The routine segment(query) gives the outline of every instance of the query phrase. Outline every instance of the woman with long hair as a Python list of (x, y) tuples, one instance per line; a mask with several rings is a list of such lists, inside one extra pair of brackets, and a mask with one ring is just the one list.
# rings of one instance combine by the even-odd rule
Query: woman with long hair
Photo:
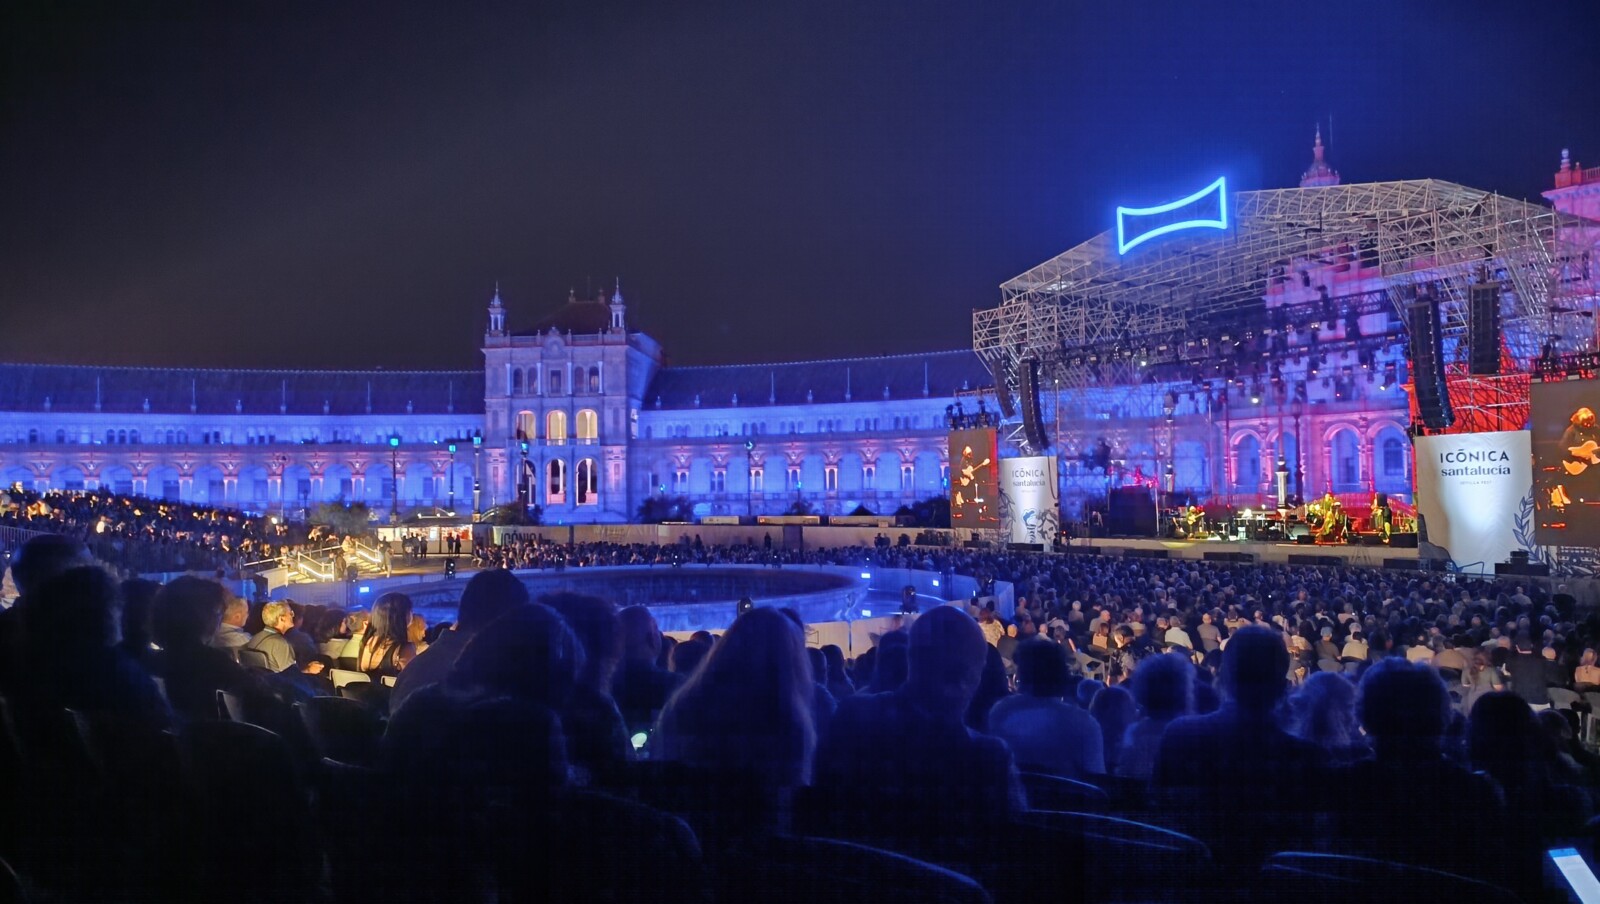
[(1365, 757), (1370, 749), (1361, 734), (1356, 712), (1357, 696), (1355, 685), (1340, 673), (1320, 671), (1310, 676), (1288, 700), (1292, 721), (1291, 733), (1322, 748), (1329, 758), (1329, 764), (1336, 766), (1348, 765)]
[(1098, 689), (1088, 707), (1089, 714), (1101, 725), (1104, 748), (1104, 763), (1108, 774), (1116, 774), (1127, 730), (1138, 718), (1138, 710), (1133, 696), (1125, 687), (1111, 686)]
[(767, 789), (804, 785), (809, 779), (816, 738), (812, 716), (813, 680), (801, 630), (776, 608), (755, 608), (738, 617), (700, 665), (667, 703), (658, 720), (652, 755), (660, 759), (754, 777)]
[[(1504, 662), (1505, 654), (1503, 650), (1497, 650), (1492, 654), (1480, 648), (1473, 653), (1468, 672), (1462, 678), (1467, 689), (1462, 709), (1463, 713), (1470, 715), (1477, 700), (1487, 694), (1505, 690), (1505, 680), (1499, 666)], [(1494, 662), (1495, 658), (1501, 659), (1501, 663)]]
[(381, 595), (371, 610), (368, 626), (360, 647), (357, 669), (376, 677), (397, 675), (416, 654), (416, 648), (409, 638), (409, 628), (413, 607), (409, 597), (396, 591)]
[(1173, 720), (1193, 712), (1193, 678), (1195, 666), (1188, 657), (1180, 653), (1166, 653), (1146, 659), (1135, 671), (1130, 682), (1132, 695), (1143, 712), (1143, 717), (1129, 726), (1125, 732), (1115, 773), (1125, 777), (1148, 780), (1153, 772), (1157, 753), (1166, 728)]

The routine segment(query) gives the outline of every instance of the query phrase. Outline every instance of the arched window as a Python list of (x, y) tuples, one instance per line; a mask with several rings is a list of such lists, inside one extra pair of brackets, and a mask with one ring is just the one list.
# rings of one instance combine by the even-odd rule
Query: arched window
[(598, 470), (596, 462), (592, 459), (584, 459), (577, 463), (574, 486), (576, 504), (583, 505), (597, 504), (598, 500)]
[(558, 459), (553, 459), (547, 463), (546, 471), (547, 485), (547, 504), (561, 504), (565, 502), (565, 488), (566, 478), (564, 462)]
[(576, 437), (579, 444), (594, 444), (598, 437), (598, 415), (593, 409), (582, 409), (577, 412), (575, 420)]
[[(106, 432), (106, 444), (114, 444), (116, 440), (116, 435), (115, 430), (109, 428)], [(30, 431), (30, 441), (37, 441), (36, 435), (36, 431)]]
[(64, 444), (66, 441), (66, 434), (64, 429), (57, 429), (56, 433), (55, 442), (58, 444)]
[(1411, 490), (1407, 442), (1399, 430), (1387, 426), (1380, 432), (1376, 443), (1379, 459), (1375, 484), (1376, 491), (1392, 494), (1409, 494)]
[(518, 440), (531, 441), (536, 437), (536, 417), (534, 413), (528, 410), (518, 411), (516, 422), (515, 436)]
[(39, 442), (39, 431), (35, 428), (28, 431), (28, 441), (31, 445)]
[(165, 440), (166, 444), (175, 444), (176, 440), (176, 432), (170, 429), (166, 431)]
[(1261, 485), (1261, 447), (1259, 441), (1254, 435), (1246, 434), (1237, 440), (1234, 447), (1235, 463), (1235, 477), (1234, 486), (1237, 491), (1250, 492), (1259, 492)]
[(1362, 490), (1359, 454), (1359, 441), (1354, 431), (1345, 429), (1334, 433), (1331, 443), (1333, 473), (1332, 478), (1334, 492), (1354, 492)]
[(552, 410), (546, 414), (546, 440), (552, 444), (564, 444), (568, 438), (567, 419), (564, 411)]
[(588, 370), (588, 392), (597, 394), (602, 392), (601, 372), (599, 366), (591, 366)]
[(139, 444), (140, 440), (139, 430), (135, 429), (129, 432), (129, 442), (133, 444)]
[(520, 368), (512, 368), (510, 380), (510, 393), (513, 395), (520, 395), (523, 391), (523, 374)]

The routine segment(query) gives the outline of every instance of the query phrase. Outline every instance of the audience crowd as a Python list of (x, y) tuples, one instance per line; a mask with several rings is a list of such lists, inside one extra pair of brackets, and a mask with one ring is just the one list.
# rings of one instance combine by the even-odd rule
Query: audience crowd
[(0, 499), (0, 526), (66, 535), (86, 545), (98, 559), (129, 575), (193, 571), (236, 571), (243, 562), (271, 559), (297, 548), (329, 541), (322, 528), (255, 515), (236, 510), (192, 505), (145, 497), (114, 494), (105, 489), (89, 492), (56, 491), (41, 493), (12, 486)]
[(872, 882), (975, 890), (1003, 902), (1063, 893), (1087, 899), (1214, 900), (1261, 894), (1262, 867), (1283, 850), (1347, 855), (1430, 869), (1438, 896), (1488, 901), (1498, 888), (1532, 902), (1553, 894), (1540, 865), (1546, 847), (1575, 845), (1590, 855), (1600, 761), (1580, 740), (1585, 691), (1596, 686), (1600, 619), (1560, 587), (1361, 569), (1043, 555), (907, 546), (790, 551), (741, 546), (516, 543), (474, 550), (483, 565), (550, 568), (624, 564), (864, 564), (961, 574), (1014, 587), (1016, 610), (1001, 618), (985, 594), (898, 618), (854, 661), (835, 645), (809, 650), (796, 612), (756, 605), (721, 633), (665, 638), (649, 609), (566, 592), (534, 599), (510, 571), (488, 566), (467, 582), (455, 624), (424, 625), (404, 593), (384, 593), (363, 613), (279, 601), (251, 606), (211, 580), (118, 581), (70, 534), (31, 539), (11, 566), (21, 599), (0, 616), (0, 682), (6, 734), (0, 853), (41, 896), (287, 900), (748, 900), (804, 900)]

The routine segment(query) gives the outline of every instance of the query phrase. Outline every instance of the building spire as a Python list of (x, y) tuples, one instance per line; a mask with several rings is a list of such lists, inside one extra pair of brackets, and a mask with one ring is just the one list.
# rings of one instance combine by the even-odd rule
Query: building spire
[(616, 277), (615, 289), (609, 305), (611, 318), (610, 325), (613, 331), (626, 331), (625, 312), (625, 305), (623, 297), (620, 291), (620, 277)]
[(1308, 170), (1304, 172), (1300, 181), (1300, 187), (1304, 188), (1332, 186), (1340, 184), (1340, 175), (1325, 162), (1325, 147), (1323, 143), (1319, 123), (1315, 129), (1312, 164)]
[(504, 325), (505, 309), (501, 298), (498, 280), (496, 280), (494, 294), (488, 307), (489, 319), (488, 336), (504, 336)]

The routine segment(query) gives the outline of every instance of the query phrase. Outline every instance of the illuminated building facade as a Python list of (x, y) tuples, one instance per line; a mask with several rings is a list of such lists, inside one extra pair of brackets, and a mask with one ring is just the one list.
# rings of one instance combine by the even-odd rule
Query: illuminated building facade
[[(946, 408), (960, 398), (972, 412), (978, 392), (994, 382), (986, 359), (970, 350), (858, 359), (707, 367), (666, 366), (661, 345), (630, 325), (620, 287), (593, 300), (574, 297), (528, 329), (512, 330), (498, 289), (488, 306), (483, 369), (445, 372), (200, 370), (0, 364), (0, 480), (43, 489), (97, 488), (272, 511), (311, 507), (323, 501), (363, 501), (379, 511), (434, 506), (469, 511), (524, 501), (540, 506), (548, 523), (618, 523), (630, 520), (649, 496), (688, 497), (697, 515), (781, 514), (799, 502), (817, 513), (888, 512), (947, 491)], [(1152, 369), (1142, 378), (1060, 384), (1054, 375), (1041, 387), (1044, 421), (1061, 461), (1062, 501), (1069, 519), (1115, 484), (1136, 483), (1244, 506), (1273, 499), (1282, 461), (1289, 495), (1385, 492), (1408, 498), (1412, 487), (1405, 332), (1390, 304), (1317, 315), (1321, 326), (1227, 368)], [(1351, 247), (1347, 253), (1298, 257), (1264, 276), (1264, 311), (1312, 311), (1323, 298), (1352, 299), (1384, 288), (1378, 258)], [(1600, 218), (1600, 171), (1586, 172), (1563, 157), (1549, 200), (1563, 212)], [(1318, 135), (1302, 189), (1340, 190)], [(1137, 349), (1116, 361), (1079, 362), (1082, 374), (1119, 368), (1138, 377)], [(1593, 288), (1586, 259), (1573, 261), (1572, 285)], [(1093, 456), (1100, 439), (1112, 450), (1111, 474)]]

